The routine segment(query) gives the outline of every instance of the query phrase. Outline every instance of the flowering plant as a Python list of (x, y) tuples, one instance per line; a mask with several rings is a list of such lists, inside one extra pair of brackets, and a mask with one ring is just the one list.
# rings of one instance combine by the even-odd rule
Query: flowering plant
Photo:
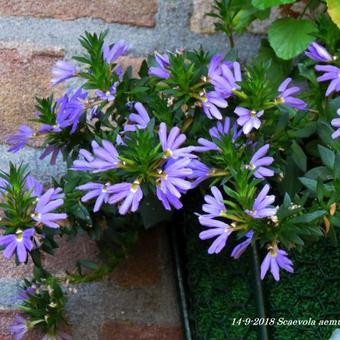
[[(230, 253), (237, 260), (250, 245), (259, 244), (264, 251), (261, 273), (262, 280), (270, 269), (275, 280), (280, 280), (280, 268), (292, 273), (295, 269), (288, 253), (323, 234), (334, 236), (334, 228), (340, 226), (340, 216), (337, 208), (340, 196), (340, 142), (339, 98), (336, 93), (340, 91), (339, 30), (326, 14), (320, 14), (315, 21), (288, 17), (275, 22), (269, 30), (269, 42), (264, 40), (254, 61), (245, 64), (238, 60), (236, 48), (225, 56), (206, 53), (201, 49), (194, 51), (180, 50), (163, 54), (157, 53), (142, 63), (137, 78), (129, 67), (125, 72), (119, 64), (119, 59), (130, 47), (122, 40), (112, 44), (106, 41), (106, 33), (96, 34), (86, 33), (80, 40), (85, 51), (83, 55), (74, 57), (75, 63), (59, 61), (52, 71), (54, 85), (67, 84), (65, 92), (60, 98), (51, 97), (38, 99), (34, 121), (40, 125), (36, 133), (27, 125), (21, 126), (16, 134), (9, 137), (10, 151), (16, 152), (33, 138), (44, 136), (42, 159), (50, 155), (52, 164), (62, 155), (68, 166), (68, 172), (55, 183), (58, 188), (44, 191), (41, 184), (25, 174), (24, 167), (17, 168), (12, 165), (9, 174), (3, 173), (1, 188), (5, 218), (0, 224), (6, 231), (0, 239), (0, 245), (5, 247), (4, 256), (11, 257), (15, 252), (18, 262), (26, 262), (29, 253), (38, 267), (40, 251), (52, 251), (55, 245), (53, 239), (55, 233), (75, 233), (82, 228), (100, 243), (110, 229), (136, 233), (132, 225), (143, 224), (147, 228), (171, 217), (171, 211), (183, 208), (182, 197), (190, 190), (198, 188), (202, 194), (203, 212), (197, 217), (204, 230), (198, 234), (202, 240), (213, 239), (207, 253), (218, 254), (227, 246), (228, 237), (241, 241)], [(232, 32), (241, 32), (268, 7), (253, 0), (251, 7), (237, 6), (226, 7), (231, 1), (216, 1), (217, 28), (228, 34), (230, 44), (235, 45)], [(298, 50), (294, 39), (279, 48), (281, 20), (297, 20), (299, 24), (307, 27)], [(104, 217), (111, 222), (103, 228), (99, 222)], [(67, 219), (68, 226), (59, 229), (60, 221)], [(290, 60), (305, 50), (296, 63)]]

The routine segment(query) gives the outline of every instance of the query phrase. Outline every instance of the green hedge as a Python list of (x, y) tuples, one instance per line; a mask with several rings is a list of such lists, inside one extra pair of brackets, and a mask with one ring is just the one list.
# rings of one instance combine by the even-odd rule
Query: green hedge
[[(183, 223), (186, 239), (186, 249), (190, 304), (190, 318), (195, 339), (209, 340), (242, 339), (257, 339), (257, 331), (255, 327), (232, 325), (233, 319), (256, 317), (255, 299), (252, 287), (253, 281), (250, 254), (249, 250), (240, 260), (234, 260), (229, 257), (231, 246), (227, 247), (220, 255), (207, 255), (208, 241), (202, 241), (198, 239), (198, 234), (201, 229), (194, 218), (190, 218)], [(311, 318), (317, 322), (321, 319), (340, 319), (340, 298), (339, 294), (340, 270), (340, 248), (331, 245), (329, 239), (325, 239), (308, 247), (304, 253), (300, 254), (291, 252), (295, 270), (294, 274), (282, 273), (280, 282), (276, 283), (270, 276), (266, 278), (264, 287), (269, 299), (270, 317), (283, 318), (287, 321), (291, 319), (307, 319)], [(300, 339), (328, 339), (336, 326), (280, 326), (276, 325), (271, 331), (275, 340)]]

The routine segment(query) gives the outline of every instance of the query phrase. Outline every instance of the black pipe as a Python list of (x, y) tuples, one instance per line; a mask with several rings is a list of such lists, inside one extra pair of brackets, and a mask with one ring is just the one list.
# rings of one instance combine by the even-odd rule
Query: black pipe
[[(171, 245), (174, 262), (175, 271), (177, 288), (179, 301), (180, 305), (180, 310), (182, 322), (183, 333), (185, 340), (192, 340), (192, 335), (190, 325), (188, 309), (188, 305), (186, 289), (186, 285), (185, 276), (183, 270), (183, 263), (179, 244), (181, 239), (180, 235), (178, 235), (178, 225), (168, 225), (170, 236)], [(175, 223), (177, 222), (174, 218)]]
[(266, 303), (263, 288), (262, 281), (260, 277), (260, 264), (257, 246), (256, 242), (255, 244), (252, 244), (252, 257), (254, 276), (254, 281), (255, 295), (256, 305), (257, 317), (265, 321), (261, 324), (257, 326), (258, 328), (258, 336), (260, 340), (268, 340), (272, 339), (270, 334), (268, 325), (266, 325), (266, 319), (268, 318), (268, 314), (266, 308)]

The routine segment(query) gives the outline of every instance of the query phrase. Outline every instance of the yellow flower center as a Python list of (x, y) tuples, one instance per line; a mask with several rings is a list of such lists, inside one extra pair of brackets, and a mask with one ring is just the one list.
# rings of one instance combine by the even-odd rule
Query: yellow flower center
[(19, 228), (16, 232), (16, 239), (19, 243), (20, 242), (23, 240), (23, 231), (20, 229)]
[(135, 193), (138, 189), (140, 184), (139, 180), (135, 180), (131, 186), (130, 192), (131, 191), (133, 193)]
[(41, 214), (37, 212), (30, 215), (32, 216), (30, 217), (38, 219), (39, 221), (41, 218)]
[(255, 110), (251, 110), (250, 114), (251, 118), (256, 118), (257, 116), (256, 115), (256, 111)]
[(164, 157), (167, 158), (172, 157), (173, 153), (170, 149), (167, 149), (164, 153)]

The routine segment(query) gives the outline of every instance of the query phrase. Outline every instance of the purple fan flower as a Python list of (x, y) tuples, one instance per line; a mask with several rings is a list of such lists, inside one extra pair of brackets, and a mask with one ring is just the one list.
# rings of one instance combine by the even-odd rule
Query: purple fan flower
[(53, 213), (52, 211), (57, 209), (63, 205), (64, 203), (63, 199), (60, 198), (54, 199), (56, 193), (54, 188), (50, 188), (52, 189), (47, 190), (43, 195), (39, 197), (33, 214), (31, 216), (33, 220), (37, 222), (37, 224), (43, 224), (50, 228), (59, 228), (59, 226), (56, 222), (67, 218), (67, 215), (64, 213)]
[(97, 197), (93, 212), (98, 212), (103, 204), (108, 202), (109, 196), (108, 187), (109, 189), (110, 184), (105, 184), (89, 182), (89, 183), (82, 185), (77, 187), (77, 189), (84, 191), (89, 191), (84, 195), (81, 200), (82, 202), (86, 202), (96, 197)]
[[(333, 127), (337, 129), (332, 135), (332, 138), (335, 139), (340, 137), (340, 118), (334, 118), (333, 120), (332, 118), (331, 124)], [(340, 116), (340, 107), (337, 111), (337, 115)]]
[(242, 77), (241, 73), (240, 64), (237, 62), (233, 62), (232, 64), (228, 63), (222, 63), (221, 67), (222, 73), (221, 75), (215, 75), (211, 82), (214, 86), (216, 91), (220, 93), (223, 97), (227, 97), (232, 96), (234, 91), (241, 87), (236, 83), (242, 81)]
[(94, 169), (94, 173), (106, 171), (111, 169), (115, 169), (119, 167), (121, 163), (120, 162), (118, 153), (116, 149), (110, 141), (104, 140), (102, 142), (102, 148), (93, 140), (92, 145), (93, 152), (96, 157), (91, 163), (91, 165)]
[(31, 329), (29, 326), (29, 322), (21, 315), (17, 315), (16, 314), (15, 319), (14, 323), (10, 326), (11, 335), (12, 333), (14, 340), (22, 340), (27, 332)]
[(190, 147), (179, 148), (186, 140), (186, 136), (180, 133), (180, 129), (178, 127), (174, 127), (169, 131), (169, 135), (167, 135), (167, 125), (163, 122), (160, 124), (158, 133), (162, 148), (164, 152), (164, 157), (167, 158), (171, 157), (176, 160), (179, 157), (194, 158), (197, 156), (191, 154), (194, 148)]
[(65, 61), (61, 60), (58, 60), (52, 70), (52, 76), (53, 76), (51, 80), (52, 85), (55, 86), (73, 77), (77, 74), (77, 71), (76, 67), (69, 63)]
[(124, 71), (121, 65), (118, 64), (114, 67), (113, 72), (114, 73), (118, 76), (119, 80), (122, 80), (123, 79)]
[(108, 190), (112, 195), (109, 200), (109, 204), (115, 204), (119, 202), (121, 203), (119, 207), (119, 212), (122, 216), (126, 214), (130, 211), (133, 212), (137, 211), (140, 203), (143, 197), (143, 193), (140, 187), (140, 183), (137, 179), (134, 183), (123, 183), (115, 184), (109, 187)]
[(79, 151), (79, 155), (84, 158), (83, 159), (79, 159), (74, 161), (73, 165), (71, 168), (71, 170), (76, 171), (93, 171), (93, 167), (92, 167), (91, 163), (95, 158), (90, 152), (84, 149), (82, 149)]
[(148, 74), (151, 76), (153, 76), (164, 79), (168, 79), (170, 76), (168, 69), (170, 65), (170, 63), (169, 56), (166, 54), (160, 55), (162, 54), (156, 53), (155, 57), (156, 63), (159, 65), (156, 67), (150, 67), (149, 70)]
[(119, 133), (116, 138), (116, 142), (115, 140), (116, 145), (122, 145), (126, 146), (126, 144), (123, 139), (121, 135), (120, 137)]
[(192, 147), (193, 151), (198, 152), (217, 151), (220, 151), (220, 149), (215, 143), (204, 138), (200, 138), (199, 137), (198, 142), (200, 145), (201, 146), (194, 146), (193, 149)]
[(25, 125), (21, 125), (19, 128), (17, 133), (8, 137), (6, 143), (11, 145), (11, 147), (7, 150), (10, 152), (16, 153), (17, 152), (21, 149), (28, 143), (29, 139), (33, 137), (33, 132), (31, 128), (29, 126)]
[(82, 160), (76, 160), (73, 165), (72, 170), (77, 171), (93, 171), (94, 173), (103, 172), (108, 170), (115, 169), (119, 167), (121, 163), (120, 162), (118, 153), (116, 149), (110, 141), (104, 140), (102, 142), (102, 147), (95, 141), (92, 142), (93, 157), (87, 150), (81, 149), (80, 154), (86, 159)]
[(247, 167), (252, 170), (255, 170), (254, 175), (256, 178), (260, 178), (262, 179), (265, 177), (270, 177), (274, 175), (274, 171), (270, 169), (266, 168), (266, 166), (268, 166), (272, 164), (274, 160), (273, 157), (271, 157), (265, 156), (269, 149), (269, 144), (266, 144), (256, 151), (252, 158), (251, 159), (249, 164)]
[(220, 76), (222, 72), (221, 68), (222, 60), (223, 62), (223, 57), (220, 55), (214, 55), (211, 59), (208, 68), (208, 76), (210, 81), (212, 81), (216, 76)]
[(320, 82), (331, 80), (326, 92), (326, 96), (329, 96), (332, 92), (336, 92), (340, 91), (340, 70), (338, 67), (329, 65), (316, 65), (315, 68), (318, 71), (325, 72), (323, 75), (317, 78), (317, 81)]
[(76, 130), (81, 117), (85, 111), (85, 107), (84, 100), (87, 96), (89, 94), (80, 87), (74, 94), (69, 93), (64, 95), (63, 97), (57, 100), (58, 113), (57, 114), (57, 127), (64, 128), (71, 126), (71, 131), (72, 135)]
[(191, 185), (192, 189), (193, 188), (197, 187), (200, 183), (207, 179), (210, 175), (210, 170), (207, 165), (195, 159), (193, 159), (188, 166), (192, 170), (192, 174), (188, 175), (187, 178), (194, 180)]
[(178, 198), (180, 198), (182, 193), (186, 192), (187, 190), (191, 189), (191, 183), (185, 179), (192, 174), (192, 169), (188, 168), (191, 161), (192, 160), (185, 158), (174, 161), (167, 161), (163, 171), (159, 170), (159, 178), (160, 188), (165, 194), (169, 193), (173, 195)]
[[(25, 184), (26, 188), (31, 191), (32, 191), (31, 196), (33, 197), (37, 197), (39, 198), (43, 193), (43, 185), (32, 176), (30, 174), (26, 179)], [(51, 200), (62, 199), (64, 198), (64, 193), (63, 193), (61, 188), (56, 188), (51, 196)]]
[(0, 199), (1, 197), (1, 192), (7, 191), (7, 189), (9, 185), (8, 181), (0, 177)]
[(218, 108), (226, 108), (228, 105), (227, 101), (217, 92), (216, 91), (212, 91), (207, 93), (201, 97), (203, 110), (206, 115), (209, 119), (213, 119), (215, 118), (220, 120), (223, 118)]
[(202, 209), (205, 213), (208, 213), (203, 217), (207, 217), (212, 218), (222, 216), (227, 210), (224, 203), (223, 197), (221, 193), (217, 187), (213, 186), (211, 189), (212, 195), (206, 195), (204, 196), (205, 204), (203, 204)]
[(100, 90), (98, 90), (95, 92), (98, 97), (103, 100), (105, 100), (109, 102), (114, 101), (116, 92), (116, 88), (115, 85), (112, 85), (108, 91), (104, 92)]
[(139, 102), (135, 103), (134, 107), (137, 112), (138, 113), (132, 113), (130, 114), (128, 119), (129, 119), (130, 124), (125, 124), (124, 127), (124, 131), (136, 131), (136, 129), (145, 129), (150, 121), (150, 118), (144, 106)]
[(291, 107), (295, 108), (299, 110), (305, 110), (307, 106), (306, 102), (300, 99), (293, 96), (294, 95), (300, 92), (300, 88), (296, 86), (289, 88), (288, 87), (292, 80), (292, 78), (286, 78), (280, 85), (277, 91), (281, 94), (277, 97), (276, 102), (278, 104), (284, 104)]
[[(216, 126), (209, 129), (209, 133), (212, 139), (214, 139), (221, 140), (222, 138), (230, 133), (230, 121), (229, 117), (227, 117), (224, 122), (218, 122)], [(197, 142), (201, 145), (193, 147), (193, 151), (199, 152), (216, 151), (220, 151), (220, 149), (216, 144), (215, 142), (208, 140), (204, 138), (199, 138)], [(238, 131), (237, 130), (237, 125), (235, 122), (233, 129), (233, 133), (231, 141), (235, 142), (238, 137), (242, 134), (242, 130)]]
[(26, 180), (25, 185), (27, 189), (32, 191), (31, 195), (34, 197), (40, 197), (43, 191), (43, 185), (32, 176), (27, 176)]
[(245, 240), (237, 245), (238, 246), (235, 246), (231, 254), (231, 258), (232, 257), (235, 259), (239, 259), (251, 243), (253, 236), (253, 231), (251, 230), (247, 232), (245, 236), (246, 236), (246, 240)]
[(262, 219), (260, 218), (270, 217), (276, 214), (277, 210), (276, 208), (271, 207), (271, 204), (275, 201), (275, 197), (276, 196), (272, 195), (267, 196), (267, 195), (269, 191), (270, 187), (267, 183), (260, 192), (256, 198), (253, 205), (252, 210), (246, 210), (245, 212), (249, 215), (256, 219)]
[(218, 122), (216, 126), (209, 129), (209, 133), (211, 137), (219, 140), (224, 136), (230, 133), (230, 118), (228, 117), (226, 117), (224, 121), (224, 123), (220, 122)]
[(305, 54), (307, 56), (311, 59), (318, 62), (327, 62), (325, 63), (332, 61), (332, 57), (326, 49), (322, 46), (314, 42), (310, 44)]
[(200, 216), (199, 219), (200, 224), (204, 226), (209, 227), (209, 229), (204, 231), (199, 234), (199, 239), (204, 240), (212, 238), (217, 237), (211, 245), (208, 250), (209, 255), (214, 253), (217, 254), (225, 247), (228, 238), (231, 234), (233, 232), (233, 228), (229, 225), (221, 221), (215, 220), (205, 216)]
[(175, 196), (173, 195), (169, 192), (168, 191), (165, 193), (161, 190), (159, 186), (157, 186), (156, 191), (157, 196), (160, 201), (161, 201), (163, 205), (166, 210), (171, 210), (171, 206), (172, 206), (176, 209), (181, 209), (183, 206), (179, 199)]
[(59, 125), (59, 124), (52, 125), (46, 124), (41, 124), (39, 130), (38, 129), (38, 134), (45, 134), (54, 132), (57, 133), (61, 132), (62, 130)]
[(32, 294), (33, 296), (36, 292), (36, 287), (31, 286), (31, 287), (24, 288), (20, 290), (18, 296), (18, 300), (24, 301), (29, 299)]
[(119, 40), (111, 47), (107, 45), (106, 44), (103, 48), (103, 56), (106, 63), (110, 64), (114, 62), (121, 56), (125, 54), (126, 54), (130, 47), (127, 42), (123, 40)]
[(234, 111), (239, 117), (236, 122), (241, 126), (242, 126), (243, 133), (246, 134), (250, 133), (253, 128), (257, 129), (261, 126), (261, 122), (259, 118), (263, 115), (264, 111), (263, 110), (258, 112), (241, 107), (237, 107)]
[(58, 155), (63, 152), (63, 148), (60, 148), (55, 145), (48, 145), (41, 155), (40, 158), (41, 161), (51, 154), (50, 164), (55, 166)]
[(287, 271), (291, 273), (293, 273), (294, 272), (293, 265), (292, 261), (289, 259), (287, 255), (288, 255), (286, 251), (279, 249), (276, 244), (275, 246), (271, 247), (270, 248), (268, 252), (261, 265), (261, 279), (263, 280), (269, 268), (275, 280), (280, 281), (279, 268), (282, 268)]
[(17, 234), (0, 235), (0, 246), (4, 246), (6, 247), (3, 254), (6, 258), (10, 258), (14, 253), (16, 251), (17, 256), (20, 263), (24, 263), (27, 259), (27, 253), (33, 249), (33, 245), (32, 238), (35, 232), (34, 228), (30, 228), (23, 231), (19, 229), (16, 233)]

